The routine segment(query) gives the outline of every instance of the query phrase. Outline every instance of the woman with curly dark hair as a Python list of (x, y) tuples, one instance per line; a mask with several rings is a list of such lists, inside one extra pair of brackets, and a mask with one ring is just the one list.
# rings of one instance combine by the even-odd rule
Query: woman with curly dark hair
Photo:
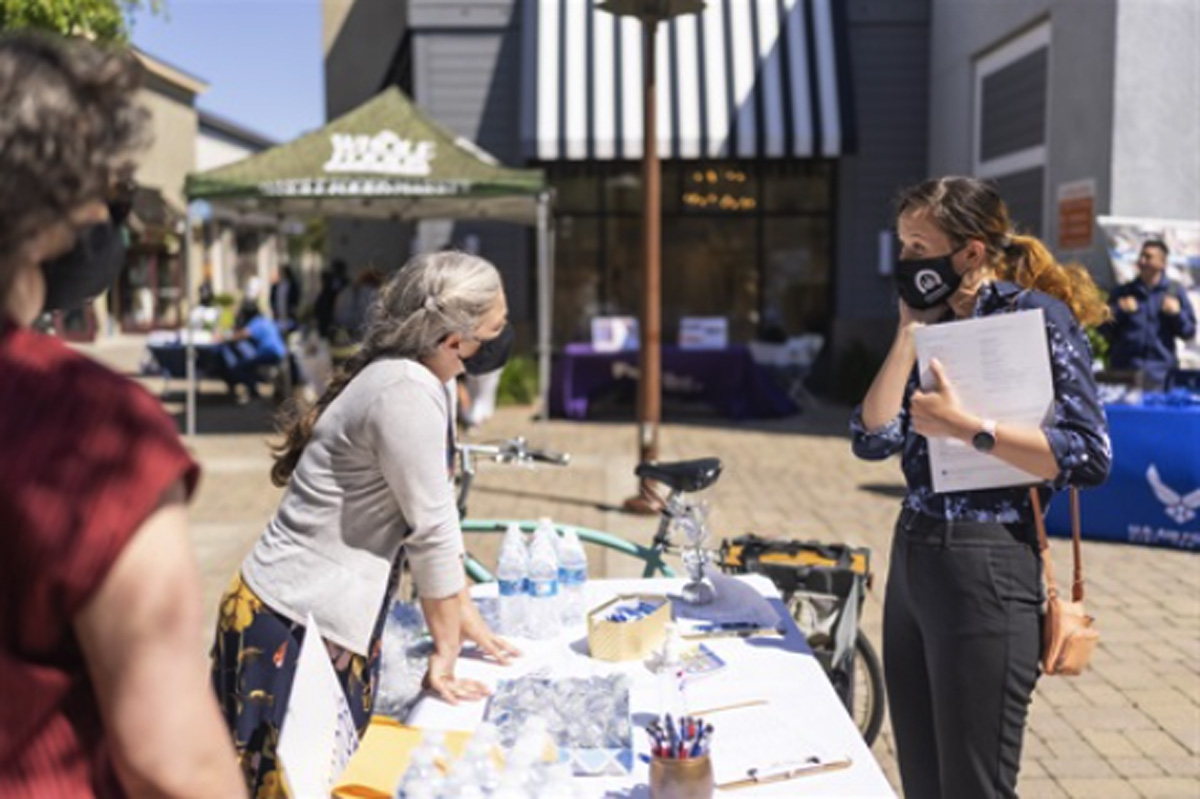
[(144, 137), (145, 115), (134, 103), (137, 69), (131, 59), (83, 42), (27, 34), (0, 36), (0, 362), (0, 650), (0, 797), (98, 796), (233, 797), (246, 795), (231, 744), (212, 698), (200, 643), (201, 591), (187, 531), (185, 505), (199, 474), (158, 402), (135, 384), (29, 327), (45, 309), (75, 307), (110, 284), (123, 260), (123, 248), (104, 201), (117, 181), (129, 172)]
[[(875, 461), (900, 452), (907, 490), (894, 534), (884, 609), (884, 660), (888, 699), (904, 793), (910, 799), (1011, 799), (1015, 792), (1027, 710), (1038, 674), (1042, 570), (1029, 489), (1018, 487), (944, 493), (933, 491), (928, 449), (930, 437), (952, 438), (1029, 473), (1045, 504), (1052, 491), (1071, 486), (1093, 486), (1105, 481), (1112, 461), (1106, 423), (1091, 371), (1092, 356), (1082, 326), (1102, 323), (1108, 312), (1090, 276), (1080, 267), (1058, 263), (1039, 239), (1013, 231), (1006, 205), (992, 186), (975, 178), (949, 177), (921, 183), (901, 193), (896, 217), (901, 249), (895, 268), (900, 317), (892, 348), (852, 421), (854, 454)], [(996, 422), (974, 415), (959, 402), (953, 378), (934, 363), (937, 388), (921, 390), (916, 369), (915, 330), (922, 325), (1034, 309), (1042, 310), (1054, 389), (1053, 413), (1041, 427)]]

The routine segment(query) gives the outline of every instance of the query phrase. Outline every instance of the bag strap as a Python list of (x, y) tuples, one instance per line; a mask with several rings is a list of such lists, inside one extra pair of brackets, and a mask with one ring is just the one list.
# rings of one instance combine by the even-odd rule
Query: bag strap
[[(1077, 487), (1072, 486), (1069, 490), (1073, 556), (1074, 564), (1072, 591), (1072, 602), (1082, 602), (1084, 598), (1084, 583), (1081, 553), (1081, 525), (1079, 495)], [(1057, 590), (1045, 527), (1040, 497), (1037, 488), (1030, 489), (1030, 496), (1038, 538), (1039, 549), (1043, 557), (1048, 596), (1051, 600), (1057, 597)]]

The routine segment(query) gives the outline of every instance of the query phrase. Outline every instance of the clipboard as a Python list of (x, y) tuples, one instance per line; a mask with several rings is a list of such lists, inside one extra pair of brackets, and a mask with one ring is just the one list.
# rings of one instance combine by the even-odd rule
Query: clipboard
[(826, 761), (814, 756), (802, 763), (782, 764), (778, 766), (750, 769), (745, 778), (718, 784), (714, 787), (721, 790), (736, 790), (761, 785), (791, 780), (827, 772), (845, 769), (852, 766), (852, 761), (849, 757)]
[(692, 715), (711, 718), (715, 729), (712, 740), (711, 753), (716, 788), (733, 790), (764, 784), (786, 781), (849, 768), (854, 764), (848, 754), (822, 746), (807, 739), (795, 720), (775, 708), (766, 699), (749, 697), (743, 700), (697, 712)]

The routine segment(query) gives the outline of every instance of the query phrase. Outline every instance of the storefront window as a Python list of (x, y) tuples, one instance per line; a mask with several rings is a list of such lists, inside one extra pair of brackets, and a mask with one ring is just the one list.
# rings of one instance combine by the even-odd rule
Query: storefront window
[[(723, 316), (728, 319), (731, 343), (749, 342), (770, 319), (791, 335), (826, 330), (831, 313), (832, 167), (827, 163), (765, 164), (730, 162), (663, 163), (662, 186), (662, 341), (675, 343), (682, 316)], [(597, 315), (640, 315), (643, 290), (642, 189), (640, 164), (575, 165), (551, 168), (550, 179), (556, 190), (557, 249), (555, 283), (555, 342), (590, 340), (590, 319)], [(590, 197), (600, 200), (596, 210), (587, 210)]]
[(556, 195), (555, 200), (557, 210), (561, 213), (575, 213), (591, 214), (600, 212), (600, 188), (594, 172), (583, 167), (577, 167), (560, 173), (555, 180)]
[(741, 214), (754, 213), (758, 207), (758, 182), (753, 171), (739, 165), (728, 163), (701, 163), (683, 167), (681, 177), (680, 208), (685, 212), (732, 213)]
[(604, 212), (609, 214), (640, 213), (642, 209), (642, 179), (639, 165), (620, 165), (608, 170), (599, 178), (603, 184)]
[(600, 217), (565, 216), (558, 219), (557, 228), (556, 265), (554, 274), (555, 296), (553, 323), (554, 341), (559, 342), (590, 340), (590, 319), (602, 313), (600, 303), (602, 268), (600, 256)]
[(762, 311), (764, 322), (781, 324), (788, 336), (825, 331), (830, 319), (830, 224), (827, 217), (806, 217), (798, 218), (776, 217), (766, 219), (764, 226), (764, 270)]
[(765, 213), (830, 213), (832, 168), (828, 163), (811, 164), (784, 164), (768, 167), (764, 170), (763, 185), (763, 203)]
[(758, 300), (758, 269), (756, 261), (755, 220), (743, 217), (711, 217), (705, 218), (678, 216), (664, 220), (662, 294), (663, 341), (677, 342), (680, 319), (685, 316), (722, 316), (728, 319), (730, 341), (743, 342), (752, 338)]

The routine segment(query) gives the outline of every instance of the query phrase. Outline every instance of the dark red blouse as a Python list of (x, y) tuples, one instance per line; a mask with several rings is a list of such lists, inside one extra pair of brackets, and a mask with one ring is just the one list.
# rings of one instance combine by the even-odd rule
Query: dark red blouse
[(151, 514), (166, 489), (183, 478), (190, 496), (199, 473), (158, 401), (140, 387), (70, 349), (58, 340), (4, 323), (0, 331), (0, 797), (104, 797), (121, 795), (105, 748), (103, 727), (89, 677), (72, 626), (73, 618), (97, 590), (132, 535)]

